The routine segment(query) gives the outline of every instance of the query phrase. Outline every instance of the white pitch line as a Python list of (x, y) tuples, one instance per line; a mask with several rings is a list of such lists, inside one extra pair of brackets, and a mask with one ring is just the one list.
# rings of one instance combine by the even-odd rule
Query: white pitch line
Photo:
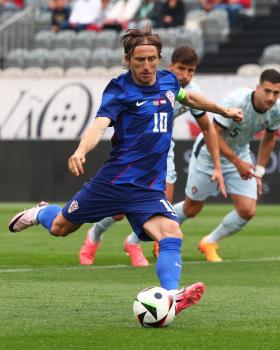
[[(67, 270), (79, 270), (84, 271), (88, 270), (117, 269), (132, 268), (132, 265), (124, 265), (118, 264), (120, 265), (104, 265), (100, 266), (96, 265), (92, 266), (57, 266), (41, 267), (35, 268), (37, 267), (15, 268), (8, 268), (10, 267), (0, 269), (0, 273), (7, 273), (30, 272), (37, 272)], [(220, 263), (215, 263), (219, 265), (230, 263), (251, 263), (280, 261), (280, 256), (271, 257), (254, 259), (239, 259), (225, 260)], [(184, 261), (183, 264), (186, 265), (209, 264), (211, 264), (206, 261)], [(150, 266), (156, 265), (154, 263), (150, 263)], [(213, 262), (212, 265), (216, 265)]]

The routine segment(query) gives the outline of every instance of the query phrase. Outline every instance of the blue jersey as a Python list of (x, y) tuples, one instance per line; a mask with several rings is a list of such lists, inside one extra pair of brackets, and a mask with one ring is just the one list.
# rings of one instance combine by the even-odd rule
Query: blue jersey
[(176, 97), (180, 89), (180, 85), (175, 75), (167, 71), (158, 71), (156, 82), (153, 86), (146, 86), (138, 85), (134, 83), (130, 72), (123, 74), (116, 79), (112, 79), (104, 91), (101, 105), (97, 113), (97, 117), (107, 117), (111, 119), (114, 130), (114, 134), (112, 138), (112, 149), (110, 158), (95, 176), (92, 180), (94, 181), (111, 183), (116, 185), (121, 184), (128, 184), (147, 189), (151, 189), (163, 191), (165, 187), (167, 157), (171, 141), (173, 113)]

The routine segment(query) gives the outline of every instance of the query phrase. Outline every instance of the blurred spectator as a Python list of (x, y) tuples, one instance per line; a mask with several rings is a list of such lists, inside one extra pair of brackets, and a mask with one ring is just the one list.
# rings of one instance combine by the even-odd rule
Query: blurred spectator
[(69, 18), (70, 14), (70, 7), (68, 6), (68, 2), (64, 0), (50, 0), (48, 6), (48, 10), (52, 13), (51, 22), (51, 31), (56, 33), (59, 29), (59, 27), (63, 22), (67, 22)]
[(111, 0), (101, 0), (101, 9), (98, 16), (95, 21), (95, 22), (88, 26), (87, 29), (90, 30), (100, 31), (103, 27), (109, 12), (112, 10), (113, 5)]
[(156, 26), (157, 20), (161, 6), (160, 2), (156, 0), (143, 0), (133, 20), (129, 25), (131, 27), (143, 28), (146, 25)]
[(232, 28), (236, 25), (238, 14), (243, 10), (251, 7), (251, 1), (249, 0), (224, 0), (223, 3), (218, 6), (218, 8), (224, 8), (228, 13), (229, 20), (231, 28)]
[(240, 11), (251, 7), (251, 0), (199, 0), (201, 8), (208, 12), (214, 9), (223, 9), (227, 11), (230, 24), (231, 28), (233, 28), (236, 24), (237, 18)]
[(2, 10), (17, 10), (23, 8), (24, 8), (25, 2), (24, 4), (24, 0), (0, 0), (0, 6)]
[(61, 30), (73, 30), (78, 31), (86, 29), (88, 25), (94, 23), (96, 19), (99, 15), (101, 10), (101, 0), (77, 0), (74, 4), (69, 20), (62, 23), (59, 28)]
[(128, 23), (134, 18), (137, 11), (140, 6), (141, 2), (141, 0), (118, 0), (112, 7), (112, 9), (108, 12), (103, 28), (120, 30), (125, 29), (128, 27)]
[(175, 27), (184, 25), (184, 22), (186, 14), (185, 8), (184, 4), (182, 0), (168, 0), (161, 4), (161, 6), (160, 13), (159, 13), (157, 26), (166, 28), (171, 27)]
[(201, 9), (202, 9), (208, 12), (214, 9), (215, 7), (216, 6), (224, 2), (222, 1), (224, 0), (199, 0), (200, 5)]

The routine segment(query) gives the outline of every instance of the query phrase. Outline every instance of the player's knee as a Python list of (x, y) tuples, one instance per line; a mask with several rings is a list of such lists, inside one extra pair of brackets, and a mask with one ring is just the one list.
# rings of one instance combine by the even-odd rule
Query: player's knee
[(67, 230), (66, 226), (55, 224), (57, 223), (53, 223), (52, 228), (51, 226), (50, 234), (56, 237), (62, 237), (66, 236), (70, 233), (68, 229)]
[(246, 220), (251, 220), (255, 215), (255, 211), (256, 211), (255, 207), (246, 207), (239, 209), (238, 213), (240, 217)]
[(112, 217), (114, 221), (120, 221), (124, 219), (125, 215), (123, 214), (118, 214), (120, 215), (116, 215)]
[(185, 214), (187, 218), (193, 218), (201, 211), (202, 207), (199, 207), (195, 205), (186, 205), (185, 203), (184, 208), (184, 214)]
[(165, 225), (165, 227), (163, 231), (163, 238), (172, 237), (183, 239), (183, 235), (182, 232), (178, 223), (174, 221), (172, 221)]

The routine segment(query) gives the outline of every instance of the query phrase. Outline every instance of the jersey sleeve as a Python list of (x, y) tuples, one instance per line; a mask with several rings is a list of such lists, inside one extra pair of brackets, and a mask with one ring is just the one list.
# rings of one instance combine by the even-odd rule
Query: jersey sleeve
[[(222, 101), (221, 105), (228, 108), (241, 108), (241, 105), (239, 96), (238, 92), (233, 92), (225, 97)], [(226, 118), (220, 115), (216, 114), (215, 114), (214, 118), (214, 122), (220, 126), (225, 129), (229, 128), (234, 122), (234, 120), (229, 118)]]
[(266, 129), (269, 132), (276, 132), (280, 127), (280, 103), (278, 102), (277, 102), (275, 107), (273, 108), (271, 118), (271, 122)]
[[(205, 111), (192, 108), (190, 108), (190, 112), (193, 116), (193, 117), (197, 119), (198, 118), (204, 115), (205, 113)], [(191, 82), (192, 83), (190, 87), (190, 90), (194, 91), (200, 94), (202, 94), (202, 92), (199, 86), (198, 85)]]
[(123, 89), (120, 85), (116, 79), (112, 79), (105, 89), (103, 93), (101, 104), (98, 111), (96, 115), (98, 117), (106, 117), (112, 120), (113, 124), (115, 122), (117, 118), (121, 113), (124, 106), (122, 102), (124, 95), (125, 94)]

